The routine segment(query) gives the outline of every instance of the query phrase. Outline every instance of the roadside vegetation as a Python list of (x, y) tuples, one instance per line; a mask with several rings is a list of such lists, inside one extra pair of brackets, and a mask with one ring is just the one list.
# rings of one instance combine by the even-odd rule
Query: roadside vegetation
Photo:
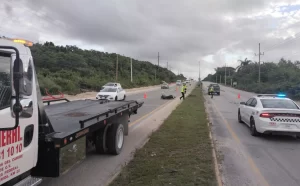
[[(237, 88), (243, 90), (251, 92), (260, 93), (275, 93), (284, 92), (290, 97), (294, 99), (300, 99), (300, 61), (294, 61), (294, 62), (282, 58), (278, 63), (269, 62), (265, 62), (261, 63), (261, 84), (258, 83), (259, 71), (259, 67), (258, 62), (253, 62), (247, 59), (243, 60), (240, 60), (240, 64), (237, 68), (230, 67), (226, 67), (226, 74), (227, 76), (226, 81), (229, 86), (232, 78), (232, 82), (237, 82)], [(206, 81), (216, 82), (220, 83), (220, 75), (221, 77), (221, 83), (224, 84), (225, 82), (225, 67), (219, 67), (215, 69), (215, 74), (210, 74), (203, 80)]]
[[(93, 50), (83, 50), (75, 46), (57, 46), (51, 42), (47, 42), (44, 44), (35, 44), (31, 48), (33, 57), (37, 70), (38, 78), (40, 85), (42, 94), (46, 93), (43, 89), (47, 88), (49, 92), (55, 94), (59, 91), (70, 94), (75, 94), (86, 91), (99, 91), (101, 86), (110, 81), (115, 81), (116, 73), (116, 68), (117, 54), (97, 51)], [(176, 75), (171, 71), (166, 68), (144, 61), (140, 61), (133, 59), (133, 82), (131, 82), (130, 71), (130, 58), (122, 55), (118, 55), (118, 80), (122, 85), (123, 88), (132, 88), (146, 86), (156, 85), (161, 83), (161, 81), (174, 82), (178, 79), (185, 79), (184, 75)], [(155, 78), (155, 72), (156, 74), (156, 81)]]
[(212, 151), (211, 142), (209, 136), (209, 130), (207, 118), (204, 105), (204, 100), (201, 89), (197, 86), (192, 92), (171, 114), (164, 122), (160, 128), (151, 135), (150, 139), (143, 148), (137, 150), (132, 161), (126, 166), (118, 176), (109, 186), (119, 186), (162, 185), (182, 185), (186, 186), (193, 185), (217, 185), (214, 169), (214, 165), (212, 155)]

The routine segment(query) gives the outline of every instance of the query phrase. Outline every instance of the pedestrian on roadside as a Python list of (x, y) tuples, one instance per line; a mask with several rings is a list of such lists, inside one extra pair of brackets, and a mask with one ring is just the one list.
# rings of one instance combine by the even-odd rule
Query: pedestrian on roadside
[(211, 98), (213, 98), (214, 90), (213, 86), (211, 86), (209, 90), (210, 94), (211, 94)]
[(184, 87), (185, 95), (187, 90), (187, 85), (185, 84), (184, 83)]
[(185, 97), (185, 85), (184, 83), (181, 87), (181, 91), (182, 97), (181, 95), (180, 100), (183, 98), (184, 101)]

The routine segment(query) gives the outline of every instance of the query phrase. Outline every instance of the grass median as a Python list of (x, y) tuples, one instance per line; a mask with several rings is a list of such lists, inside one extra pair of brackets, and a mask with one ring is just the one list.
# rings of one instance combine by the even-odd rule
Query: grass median
[(193, 185), (217, 185), (212, 154), (211, 142), (209, 136), (209, 130), (207, 118), (204, 105), (204, 99), (201, 90), (197, 87), (192, 92), (171, 114), (164, 122), (162, 126), (155, 132), (151, 135), (150, 139), (143, 148), (137, 150), (132, 161), (126, 166), (118, 176), (109, 186), (130, 186), (151, 185), (155, 186), (166, 185), (182, 185), (186, 186)]

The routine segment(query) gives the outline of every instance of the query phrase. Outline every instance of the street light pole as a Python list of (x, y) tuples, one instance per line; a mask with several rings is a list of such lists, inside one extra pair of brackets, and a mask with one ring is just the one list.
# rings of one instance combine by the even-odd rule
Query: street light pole
[(118, 80), (118, 53), (117, 55), (116, 68), (116, 83)]
[(201, 80), (200, 73), (200, 60), (199, 63), (199, 82)]

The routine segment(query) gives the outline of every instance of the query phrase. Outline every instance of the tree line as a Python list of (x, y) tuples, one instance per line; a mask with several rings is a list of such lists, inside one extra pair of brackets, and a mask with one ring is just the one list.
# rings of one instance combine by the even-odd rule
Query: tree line
[(131, 65), (130, 58), (125, 56), (114, 53), (110, 53), (93, 50), (85, 50), (81, 49), (76, 46), (57, 46), (51, 42), (46, 42), (43, 44), (34, 44), (31, 49), (35, 65), (42, 94), (45, 95), (45, 87), (51, 93), (56, 95), (59, 91), (70, 94), (75, 94), (86, 91), (99, 91), (101, 86), (108, 82), (116, 82), (116, 66), (117, 54), (118, 56), (118, 78), (117, 82), (121, 83), (123, 88), (131, 88), (145, 86), (156, 85), (161, 83), (161, 81), (174, 82), (178, 79), (182, 80), (186, 78), (181, 74), (177, 75), (166, 68), (158, 66), (146, 61), (139, 61), (132, 58), (133, 74), (133, 82), (131, 82)]
[[(246, 58), (245, 60), (240, 60), (240, 64), (237, 68), (231, 67), (226, 67), (226, 84), (230, 85), (232, 79), (232, 82), (237, 82), (236, 88), (247, 91), (252, 92), (266, 94), (286, 93), (290, 97), (294, 99), (300, 99), (300, 61), (293, 61), (282, 58), (276, 63), (272, 62), (262, 62), (260, 65), (261, 73), (260, 84), (258, 79), (259, 75), (259, 63), (251, 61)], [(225, 67), (219, 67), (215, 69), (215, 74), (210, 74), (203, 80), (208, 81), (220, 83), (225, 84)]]

